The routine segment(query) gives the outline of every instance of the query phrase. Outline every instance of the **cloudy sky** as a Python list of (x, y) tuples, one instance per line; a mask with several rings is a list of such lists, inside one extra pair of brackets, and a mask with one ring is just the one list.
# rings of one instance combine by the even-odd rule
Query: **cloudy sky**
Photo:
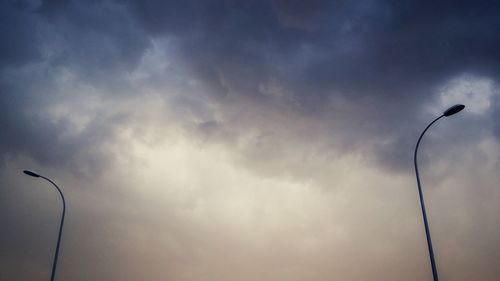
[(500, 281), (500, 4), (495, 1), (421, 1), (363, 0), (359, 1), (239, 0), (181, 1), (141, 0), (76, 1), (62, 0), (0, 0), (0, 281), (49, 279), (61, 207), (57, 192), (45, 181), (25, 176), (21, 171), (30, 168), (60, 184), (68, 204), (57, 274), (58, 280), (189, 281), (332, 281), (419, 281), (432, 279), (413, 167), (413, 150), (418, 136), (427, 124), (453, 104), (464, 103), (467, 109), (457, 115), (442, 119), (429, 130), (420, 147), (419, 163), (438, 268), (442, 281)]

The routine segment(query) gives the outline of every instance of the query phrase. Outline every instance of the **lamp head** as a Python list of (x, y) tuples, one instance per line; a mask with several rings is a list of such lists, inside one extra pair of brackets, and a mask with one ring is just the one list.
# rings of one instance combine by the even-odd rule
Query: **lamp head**
[(461, 104), (457, 104), (452, 106), (443, 112), (443, 115), (447, 117), (455, 114), (461, 111), (465, 108), (465, 106)]
[(40, 175), (38, 175), (38, 174), (28, 170), (24, 170), (23, 173), (30, 176), (35, 177), (40, 177)]

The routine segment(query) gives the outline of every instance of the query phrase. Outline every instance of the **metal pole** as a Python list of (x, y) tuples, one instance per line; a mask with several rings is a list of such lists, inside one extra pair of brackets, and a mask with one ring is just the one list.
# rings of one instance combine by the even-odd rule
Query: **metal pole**
[(60, 189), (53, 181), (48, 178), (31, 171), (27, 170), (22, 171), (27, 175), (38, 178), (39, 177), (44, 179), (49, 182), (56, 188), (59, 193), (62, 200), (63, 206), (62, 214), (60, 222), (58, 237), (54, 256), (52, 269), (51, 276), (51, 281), (55, 281), (55, 276), (57, 265), (58, 258), (63, 227), (65, 215), (65, 211), (66, 207), (64, 195)]
[(446, 115), (441, 115), (430, 123), (424, 130), (421, 134), (416, 145), (414, 153), (414, 163), (416, 176), (420, 202), (426, 235), (431, 265), (433, 277), (433, 281), (439, 281), (438, 274), (432, 244), (430, 232), (426, 213), (424, 199), (420, 181), (418, 168), (417, 161), (417, 154), (420, 142), (425, 133), (429, 128), (432, 125), (441, 118)]
[(58, 257), (60, 246), (60, 242), (61, 240), (63, 227), (65, 215), (65, 210), (66, 206), (65, 201), (63, 194), (58, 186), (51, 180), (43, 176), (39, 176), (42, 178), (48, 181), (56, 187), (61, 197), (63, 204), (63, 209), (60, 223), (58, 236), (55, 253), (53, 263), (51, 277), (50, 281), (54, 281), (55, 279), (55, 274), (57, 265)]

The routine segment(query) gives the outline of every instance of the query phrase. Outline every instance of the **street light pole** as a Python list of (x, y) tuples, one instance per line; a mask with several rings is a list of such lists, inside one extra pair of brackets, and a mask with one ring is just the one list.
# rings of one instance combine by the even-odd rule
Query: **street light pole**
[(63, 206), (62, 214), (60, 222), (58, 237), (56, 247), (53, 263), (51, 275), (51, 281), (55, 281), (55, 274), (57, 265), (58, 257), (60, 246), (65, 215), (65, 210), (66, 206), (65, 201), (63, 194), (60, 189), (53, 181), (48, 178), (33, 172), (32, 171), (24, 170), (23, 172), (27, 175), (34, 177), (41, 178), (42, 178), (49, 182), (56, 188), (59, 193), (62, 200)]
[(416, 145), (414, 153), (414, 162), (417, 184), (419, 195), (420, 202), (424, 224), (425, 231), (432, 270), (433, 278), (434, 281), (439, 281), (438, 274), (432, 244), (430, 232), (427, 218), (424, 200), (419, 174), (417, 162), (417, 154), (420, 142), (426, 131), (436, 122), (443, 117), (447, 117), (457, 113), (464, 109), (466, 106), (459, 104), (453, 106), (448, 109), (440, 116), (435, 119), (424, 129), (419, 138)]

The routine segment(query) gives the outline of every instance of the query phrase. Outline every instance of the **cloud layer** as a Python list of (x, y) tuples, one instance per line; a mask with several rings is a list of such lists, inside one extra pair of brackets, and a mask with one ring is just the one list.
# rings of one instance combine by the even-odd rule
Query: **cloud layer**
[[(18, 171), (29, 165), (56, 176), (68, 191), (71, 205), (61, 274), (67, 279), (90, 280), (305, 280), (323, 280), (335, 277), (344, 280), (417, 280), (429, 278), (413, 179), (412, 154), (416, 139), (426, 124), (450, 105), (464, 102), (467, 111), (439, 122), (425, 138), (420, 157), (435, 232), (443, 277), (455, 280), (498, 280), (500, 223), (494, 214), (498, 212), (500, 112), (499, 74), (500, 70), (500, 5), (492, 1), (334, 1), (170, 1), (7, 1), (0, 2), (0, 123), (1, 221), (8, 226), (0, 257), (0, 279), (12, 280), (41, 279), (46, 272), (55, 208), (44, 206), (44, 200), (57, 204), (50, 194), (39, 191), (22, 195), (38, 184), (19, 177)], [(36, 217), (27, 211), (34, 203), (40, 212)], [(36, 240), (32, 240), (34, 231), (41, 231)]]

